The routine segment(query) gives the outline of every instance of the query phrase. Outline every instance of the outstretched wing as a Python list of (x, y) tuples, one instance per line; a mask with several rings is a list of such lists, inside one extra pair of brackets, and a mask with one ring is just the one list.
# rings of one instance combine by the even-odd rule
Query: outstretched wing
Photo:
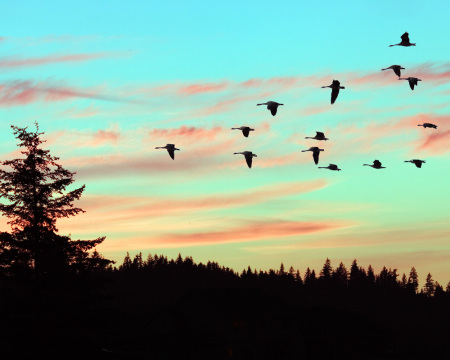
[(420, 161), (414, 161), (414, 162), (416, 166), (416, 167), (421, 168), (422, 166), (422, 162)]
[(411, 90), (414, 90), (414, 86), (415, 84), (413, 80), (409, 80), (409, 83)]
[(173, 148), (168, 148), (167, 150), (171, 158), (174, 160), (174, 155), (175, 153)]
[(335, 104), (334, 103), (336, 100), (338, 96), (339, 92), (339, 88), (334, 88), (332, 89), (331, 98), (331, 104)]
[(410, 42), (409, 37), (409, 36), (408, 32), (406, 32), (401, 36), (402, 42), (406, 42), (408, 43)]
[(399, 77), (401, 76), (401, 72), (399, 67), (394, 67), (393, 70), (395, 74)]
[(249, 133), (250, 133), (250, 129), (248, 128), (244, 128), (242, 131), (244, 136), (247, 137), (248, 137)]
[(320, 151), (313, 151), (313, 158), (316, 165), (318, 164)]
[(268, 106), (269, 111), (270, 110), (272, 115), (275, 116), (277, 112), (277, 106), (275, 105), (270, 105), (272, 106)]
[(252, 166), (252, 162), (253, 156), (251, 155), (247, 155), (246, 153), (245, 157), (248, 167), (251, 168)]
[(325, 137), (323, 132), (317, 132), (316, 130), (316, 137), (319, 138), (324, 138)]

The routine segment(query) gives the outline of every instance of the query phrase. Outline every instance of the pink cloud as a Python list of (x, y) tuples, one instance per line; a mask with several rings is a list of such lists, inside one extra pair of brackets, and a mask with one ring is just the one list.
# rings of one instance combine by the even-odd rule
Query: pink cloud
[(219, 92), (227, 88), (229, 84), (225, 83), (220, 83), (216, 84), (212, 83), (207, 83), (205, 84), (195, 84), (183, 86), (182, 87), (178, 89), (178, 93), (184, 95), (189, 95), (187, 96), (205, 93), (210, 93)]
[(158, 243), (168, 246), (184, 246), (213, 245), (223, 243), (230, 243), (255, 241), (274, 238), (278, 238), (294, 236), (301, 236), (319, 232), (333, 230), (345, 226), (344, 224), (336, 222), (301, 222), (276, 220), (278, 221), (254, 222), (250, 222), (242, 226), (226, 230), (210, 232), (200, 232), (188, 234), (171, 234), (163, 235), (159, 238)]
[(90, 54), (79, 54), (59, 55), (55, 55), (37, 58), (19, 59), (10, 57), (8, 58), (4, 57), (0, 59), (0, 68), (30, 67), (37, 66), (41, 66), (49, 64), (61, 63), (74, 62), (81, 62), (93, 60), (113, 56), (117, 56), (117, 54), (107, 53), (92, 53)]
[(155, 138), (179, 138), (184, 140), (187, 138), (190, 140), (200, 140), (198, 139), (207, 140), (214, 140), (219, 133), (224, 130), (220, 127), (215, 127), (208, 129), (193, 127), (182, 126), (178, 128), (164, 129), (154, 129), (149, 132), (150, 137)]
[(54, 102), (55, 101), (63, 101), (75, 98), (85, 98), (117, 102), (136, 102), (133, 100), (129, 100), (101, 94), (97, 91), (94, 90), (89, 92), (71, 87), (61, 86), (57, 86), (43, 82), (34, 83), (30, 81), (16, 81), (4, 84), (0, 84), (0, 105), (5, 107), (14, 106), (26, 105), (33, 102), (42, 101)]
[(424, 150), (429, 152), (435, 155), (441, 155), (450, 152), (450, 129), (443, 131), (437, 130), (427, 136), (417, 148), (417, 150)]

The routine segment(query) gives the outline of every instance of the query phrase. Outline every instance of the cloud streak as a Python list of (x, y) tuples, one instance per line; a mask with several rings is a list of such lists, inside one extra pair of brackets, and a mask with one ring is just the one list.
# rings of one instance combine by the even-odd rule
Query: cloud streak
[(92, 99), (106, 101), (128, 103), (137, 103), (141, 104), (143, 102), (101, 94), (101, 93), (95, 90), (87, 91), (71, 87), (54, 85), (54, 84), (43, 82), (21, 81), (14, 81), (12, 82), (0, 84), (0, 106), (4, 107), (17, 106), (22, 106), (41, 101), (48, 102), (66, 101), (67, 100), (79, 98), (86, 99)]
[(105, 58), (111, 57), (124, 56), (116, 53), (100, 52), (98, 53), (73, 54), (61, 55), (52, 55), (43, 57), (27, 58), (23, 59), (12, 57), (4, 57), (0, 58), (0, 69), (7, 69), (16, 68), (31, 67), (42, 66), (51, 64), (64, 63), (76, 63), (83, 62)]

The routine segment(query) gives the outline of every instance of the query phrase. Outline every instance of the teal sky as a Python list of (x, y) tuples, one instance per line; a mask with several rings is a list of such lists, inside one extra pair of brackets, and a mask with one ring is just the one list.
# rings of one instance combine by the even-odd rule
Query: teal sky
[[(192, 256), (196, 262), (212, 260), (239, 271), (248, 266), (260, 269), (278, 268), (281, 262), (304, 272), (308, 266), (319, 270), (328, 256), (335, 267), (342, 261), (349, 267), (354, 257), (366, 269), (370, 263), (378, 273), (383, 265), (407, 273), (415, 265), (422, 283), (429, 271), (444, 287), (450, 279), (450, 191), (447, 183), (450, 177), (450, 90), (449, 3), (445, 1), (423, 2), (358, 1), (309, 3), (295, 1), (277, 2), (212, 2), (79, 1), (63, 5), (55, 1), (22, 1), (1, 6), (3, 30), (0, 39), (0, 155), (3, 161), (20, 155), (10, 125), (31, 126), (36, 119), (45, 135), (47, 146), (66, 168), (77, 172), (76, 185), (86, 184), (86, 191), (78, 204), (88, 212), (59, 222), (60, 232), (76, 239), (108, 236), (98, 251), (120, 263), (127, 252)], [(379, 71), (395, 63), (404, 66), (402, 77), (414, 76), (423, 80), (413, 91), (391, 71)], [(341, 173), (316, 168), (310, 153), (300, 152), (312, 146), (322, 147), (319, 165), (338, 164)], [(330, 105), (330, 89), (320, 89), (335, 79), (345, 86), (334, 105)], [(271, 100), (285, 104), (274, 118), (265, 108), (254, 105)], [(417, 47), (392, 47), (406, 30)], [(171, 142), (181, 149), (173, 162), (165, 150), (153, 149)], [(252, 169), (247, 168), (243, 157), (232, 153), (246, 150), (256, 153)], [(243, 125), (255, 128), (248, 139), (229, 128)], [(323, 131), (330, 140), (321, 143), (304, 139), (317, 131)], [(361, 166), (378, 158), (387, 169), (379, 170)], [(426, 159), (421, 170), (403, 160)], [(416, 127), (425, 121), (437, 124), (437, 130)], [(8, 230), (5, 219), (1, 228)]]

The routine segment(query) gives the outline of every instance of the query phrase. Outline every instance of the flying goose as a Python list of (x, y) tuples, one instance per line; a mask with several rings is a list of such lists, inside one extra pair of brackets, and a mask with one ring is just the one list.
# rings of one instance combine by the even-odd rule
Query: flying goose
[(424, 128), (428, 128), (426, 127), (437, 129), (437, 125), (430, 123), (422, 123), (424, 124), (419, 124), (416, 126), (423, 126)]
[(401, 42), (397, 44), (389, 45), (389, 47), (396, 46), (403, 46), (407, 47), (412, 46), (416, 46), (416, 44), (414, 43), (410, 43), (409, 36), (408, 32), (405, 32), (401, 37), (402, 41)]
[(422, 167), (422, 163), (426, 163), (425, 162), (424, 160), (412, 159), (414, 160), (404, 161), (407, 162), (413, 163), (417, 166), (416, 167), (420, 168)]
[(328, 140), (330, 139), (326, 138), (323, 132), (320, 132), (316, 131), (316, 135), (313, 137), (305, 137), (305, 139), (309, 139), (322, 140)]
[(181, 150), (177, 148), (176, 149), (174, 144), (167, 144), (166, 146), (162, 147), (157, 147), (154, 149), (167, 149), (168, 152), (171, 158), (174, 160), (175, 153), (173, 152), (176, 150)]
[(238, 128), (231, 128), (234, 129), (241, 130), (244, 136), (247, 137), (249, 136), (250, 131), (254, 131), (254, 129), (249, 128), (251, 127), (244, 126), (242, 126)]
[(374, 168), (377, 169), (386, 168), (381, 166), (382, 165), (380, 161), (378, 160), (374, 160), (373, 165), (367, 164), (362, 165), (365, 166), (369, 166)]
[(340, 82), (337, 80), (333, 80), (332, 84), (328, 86), (322, 86), (322, 88), (330, 88), (332, 89), (331, 98), (331, 104), (334, 104), (338, 96), (340, 88), (341, 89), (345, 89), (345, 87), (340, 86)]
[(333, 164), (329, 164), (329, 166), (327, 167), (317, 167), (319, 168), (323, 168), (336, 171), (341, 171), (341, 169), (339, 169), (337, 165)]
[(418, 81), (422, 81), (422, 80), (415, 77), (401, 78), (399, 77), (398, 81), (399, 80), (408, 80), (411, 90), (414, 90), (414, 86), (418, 86)]
[(269, 102), (257, 104), (257, 106), (263, 105), (267, 105), (267, 109), (270, 110), (272, 115), (274, 116), (276, 115), (278, 106), (283, 105), (285, 104), (278, 103), (273, 101), (267, 101)]
[(384, 69), (380, 69), (383, 71), (383, 70), (387, 70), (392, 69), (397, 76), (400, 77), (401, 75), (401, 69), (406, 69), (404, 68), (399, 65), (393, 65), (389, 67)]
[(253, 167), (252, 166), (252, 161), (253, 157), (257, 157), (257, 155), (252, 153), (251, 151), (245, 151), (243, 152), (236, 152), (233, 154), (241, 154), (245, 156), (245, 159), (249, 168)]
[(311, 147), (307, 150), (302, 150), (302, 152), (311, 151), (313, 152), (313, 158), (316, 165), (318, 164), (319, 159), (320, 151), (324, 151), (324, 149), (319, 149), (319, 147)]

